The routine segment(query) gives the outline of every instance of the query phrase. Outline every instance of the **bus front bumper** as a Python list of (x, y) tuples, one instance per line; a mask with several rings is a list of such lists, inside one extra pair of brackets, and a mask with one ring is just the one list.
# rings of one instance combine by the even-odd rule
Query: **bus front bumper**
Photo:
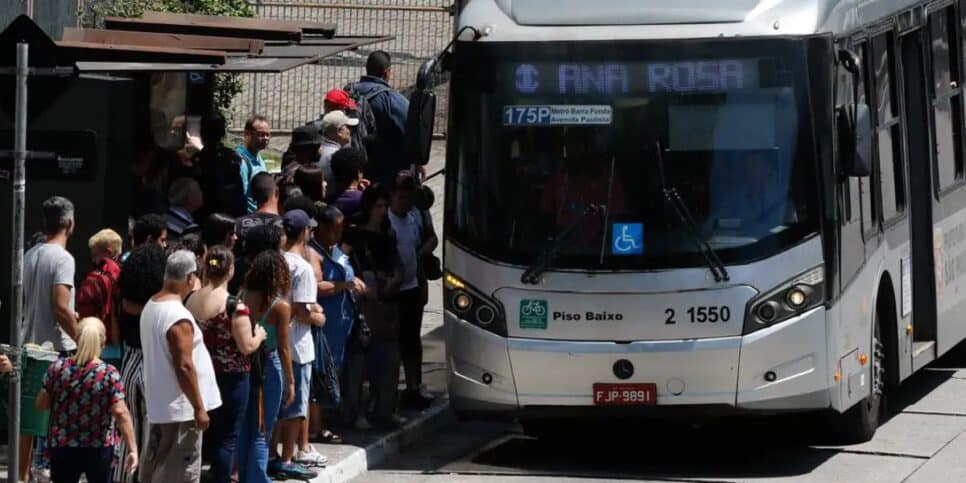
[[(448, 380), (451, 404), (458, 413), (466, 416), (494, 418), (522, 416), (532, 413), (543, 415), (611, 414), (615, 411), (642, 414), (688, 413), (715, 414), (738, 413), (771, 413), (825, 409), (830, 407), (834, 384), (831, 380), (826, 354), (825, 312), (817, 309), (791, 320), (745, 336), (680, 340), (644, 341), (626, 343), (505, 338), (488, 332), (447, 313), (445, 319), (447, 342)], [(656, 405), (613, 408), (594, 406), (593, 387), (594, 383), (654, 383), (657, 389)], [(623, 381), (615, 376), (614, 365), (619, 360), (629, 361), (634, 367), (633, 376)]]

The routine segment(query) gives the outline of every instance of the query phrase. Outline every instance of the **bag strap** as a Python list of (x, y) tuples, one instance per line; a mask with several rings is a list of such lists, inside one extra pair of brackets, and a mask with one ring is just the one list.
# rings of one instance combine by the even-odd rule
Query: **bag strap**
[(239, 297), (234, 295), (229, 295), (226, 301), (226, 313), (229, 319), (233, 319), (239, 302)]
[(432, 229), (431, 220), (427, 220), (427, 212), (424, 210), (418, 210), (420, 214), (421, 225), (420, 228), (420, 233), (421, 241), (424, 242), (428, 237), (427, 232)]
[(371, 103), (372, 100), (378, 95), (391, 90), (389, 87), (381, 86), (373, 89), (363, 96), (363, 98), (367, 103)]
[(259, 323), (263, 325), (267, 324), (267, 320), (270, 313), (273, 308), (277, 303), (281, 299), (277, 297), (272, 300), (270, 305), (262, 315), (263, 316), (259, 319)]
[[(244, 300), (247, 294), (246, 290), (241, 289), (236, 299), (236, 304), (237, 306), (237, 301)], [(251, 326), (252, 336), (255, 336), (255, 331), (256, 325), (260, 322), (253, 319), (251, 321)]]

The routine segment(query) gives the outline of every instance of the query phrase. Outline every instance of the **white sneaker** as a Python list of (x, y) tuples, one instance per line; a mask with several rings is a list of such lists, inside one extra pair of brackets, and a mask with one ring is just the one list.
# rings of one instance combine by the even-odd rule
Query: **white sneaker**
[(366, 431), (373, 428), (364, 415), (359, 415), (354, 423), (354, 427), (359, 430)]
[(30, 473), (31, 481), (35, 483), (51, 483), (50, 471), (49, 469), (31, 468)]
[(307, 451), (299, 450), (296, 455), (296, 460), (297, 462), (307, 466), (320, 467), (324, 467), (328, 462), (328, 458), (320, 453), (310, 444)]

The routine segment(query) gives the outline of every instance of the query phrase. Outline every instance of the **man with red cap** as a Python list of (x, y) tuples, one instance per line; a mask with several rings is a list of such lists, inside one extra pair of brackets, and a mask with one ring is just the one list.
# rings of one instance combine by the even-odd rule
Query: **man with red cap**
[[(350, 118), (357, 121), (352, 127), (351, 132), (350, 146), (361, 150), (364, 154), (366, 153), (365, 142), (360, 132), (354, 127), (358, 125), (359, 116), (358, 106), (349, 93), (342, 89), (333, 89), (328, 91), (324, 99), (323, 108), (324, 111), (321, 117), (311, 123), (322, 131), (322, 117), (334, 111), (342, 111)], [(324, 148), (319, 155), (325, 156)]]
[(347, 111), (345, 112), (353, 111), (358, 107), (346, 90), (338, 89), (332, 89), (325, 96), (323, 108), (324, 110), (323, 115), (336, 110)]

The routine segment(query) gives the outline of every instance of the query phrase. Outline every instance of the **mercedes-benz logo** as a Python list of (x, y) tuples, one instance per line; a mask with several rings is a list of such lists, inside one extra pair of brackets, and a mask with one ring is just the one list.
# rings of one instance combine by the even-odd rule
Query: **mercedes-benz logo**
[(619, 379), (624, 380), (628, 379), (633, 376), (634, 372), (634, 368), (633, 364), (629, 361), (625, 359), (620, 359), (614, 363), (613, 368), (614, 375)]
[(516, 70), (516, 87), (520, 93), (531, 94), (537, 90), (539, 86), (539, 72), (535, 66), (531, 64), (521, 64)]

